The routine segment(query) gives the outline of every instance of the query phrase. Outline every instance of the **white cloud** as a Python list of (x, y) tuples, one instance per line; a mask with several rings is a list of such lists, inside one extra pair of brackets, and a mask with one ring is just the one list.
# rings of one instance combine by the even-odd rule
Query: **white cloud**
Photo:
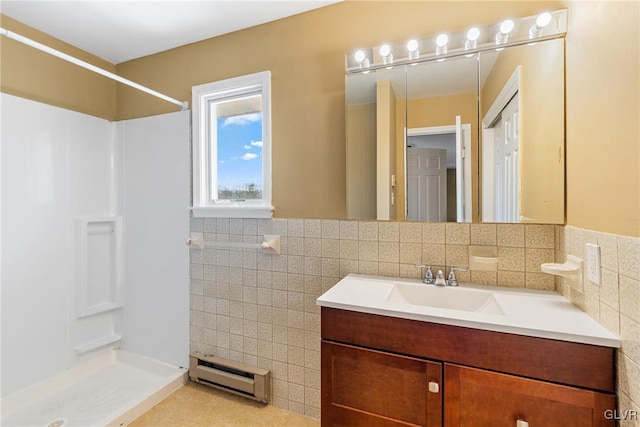
[(247, 153), (242, 156), (241, 155), (241, 159), (246, 160), (250, 160), (254, 159), (258, 157), (258, 155), (253, 153)]
[(251, 146), (262, 147), (263, 147), (263, 142), (261, 141), (251, 141)]
[(246, 150), (249, 150), (253, 147), (250, 145), (245, 145), (242, 147)]
[(220, 160), (219, 162), (220, 164), (224, 164), (225, 162), (225, 160)]
[(246, 126), (253, 122), (260, 121), (262, 116), (261, 113), (251, 113), (249, 114), (239, 115), (226, 118), (222, 126), (235, 125)]

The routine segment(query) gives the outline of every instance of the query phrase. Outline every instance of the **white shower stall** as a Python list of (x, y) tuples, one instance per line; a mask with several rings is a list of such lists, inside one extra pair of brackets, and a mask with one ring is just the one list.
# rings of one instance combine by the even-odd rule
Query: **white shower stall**
[(190, 175), (189, 111), (185, 111), (138, 119), (113, 122), (6, 94), (0, 94), (1, 140), (1, 371), (2, 425), (119, 425), (128, 421), (184, 382), (189, 350), (189, 251), (185, 243), (189, 233)]

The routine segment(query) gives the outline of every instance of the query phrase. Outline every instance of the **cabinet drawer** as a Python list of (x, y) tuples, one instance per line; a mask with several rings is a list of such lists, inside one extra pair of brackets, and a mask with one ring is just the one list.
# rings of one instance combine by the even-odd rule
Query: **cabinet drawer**
[(518, 420), (526, 421), (529, 427), (585, 427), (592, 426), (605, 427), (614, 426), (614, 421), (604, 419), (605, 409), (615, 409), (615, 398), (613, 394), (607, 394), (493, 372), (450, 364), (444, 365), (445, 388), (445, 427), (516, 427)]
[(323, 307), (321, 311), (321, 335), (323, 339), (405, 354), (426, 359), (443, 361), (521, 376), (613, 393), (615, 373), (614, 369), (615, 351), (611, 348), (554, 340), (419, 321)]
[[(414, 426), (441, 425), (442, 411), (442, 365), (439, 363), (340, 344), (322, 341), (322, 426), (370, 425), (375, 426), (392, 426), (399, 422)], [(437, 390), (429, 391), (429, 382), (437, 384)]]

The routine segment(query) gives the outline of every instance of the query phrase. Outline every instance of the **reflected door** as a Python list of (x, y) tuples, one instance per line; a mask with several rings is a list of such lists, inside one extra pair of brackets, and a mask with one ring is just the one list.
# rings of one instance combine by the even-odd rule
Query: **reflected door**
[(446, 221), (447, 203), (447, 190), (446, 149), (436, 149), (407, 147), (407, 219), (411, 221), (428, 221), (435, 222)]

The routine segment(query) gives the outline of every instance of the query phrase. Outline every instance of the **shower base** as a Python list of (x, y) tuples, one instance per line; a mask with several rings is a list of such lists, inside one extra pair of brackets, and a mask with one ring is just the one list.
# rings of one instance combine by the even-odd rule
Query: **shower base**
[(173, 366), (132, 352), (117, 349), (103, 352), (91, 360), (42, 382), (29, 387), (3, 399), (1, 425), (5, 426), (20, 427), (24, 426), (49, 427), (125, 426), (174, 391), (186, 383), (188, 378), (186, 369)]

